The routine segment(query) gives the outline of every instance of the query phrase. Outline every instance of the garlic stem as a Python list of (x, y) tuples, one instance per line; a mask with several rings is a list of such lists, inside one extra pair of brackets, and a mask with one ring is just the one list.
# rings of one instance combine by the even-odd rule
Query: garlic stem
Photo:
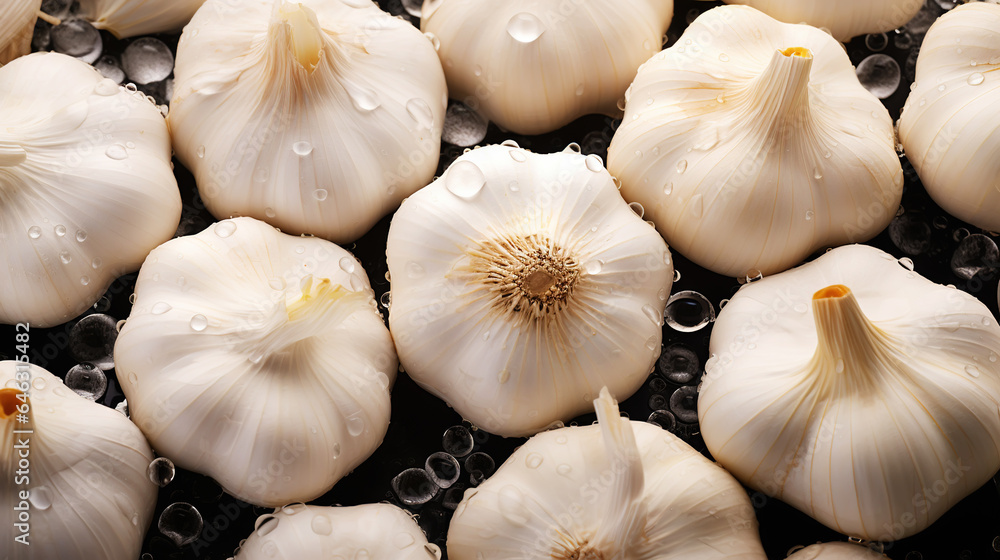
[(22, 401), (22, 391), (12, 388), (0, 389), (0, 447), (0, 475), (6, 481), (13, 481), (18, 461), (15, 447), (19, 434), (15, 434), (15, 430), (20, 431), (27, 431), (33, 429), (32, 414), (30, 408), (26, 414), (20, 416), (16, 410), (28, 400)]
[(630, 545), (639, 541), (645, 517), (645, 510), (642, 498), (644, 487), (644, 473), (640, 455), (630, 421), (621, 417), (618, 405), (605, 386), (594, 403), (606, 452), (611, 463), (611, 469), (615, 479), (609, 490), (609, 500), (605, 510), (606, 523), (601, 525), (595, 544), (612, 553), (608, 560), (630, 557), (627, 553)]
[(818, 345), (812, 361), (814, 371), (818, 372), (822, 380), (850, 389), (862, 390), (870, 388), (875, 381), (866, 373), (883, 370), (897, 361), (889, 352), (886, 334), (865, 316), (851, 290), (845, 285), (831, 285), (814, 293), (812, 304), (818, 339)]
[(748, 115), (762, 127), (780, 133), (787, 124), (794, 124), (794, 120), (806, 118), (809, 114), (809, 96), (808, 89), (813, 57), (809, 49), (801, 47), (792, 47), (782, 50), (775, 51), (769, 64), (757, 78), (751, 81), (745, 93), (750, 99), (746, 104)]
[(289, 46), (299, 64), (311, 74), (319, 64), (324, 45), (324, 34), (315, 12), (302, 4), (294, 4), (290, 2), (285, 2), (280, 5), (279, 14), (280, 21), (289, 41)]
[(24, 162), (27, 158), (27, 154), (24, 148), (20, 145), (14, 142), (0, 140), (0, 168), (16, 166)]
[(51, 15), (39, 10), (37, 13), (37, 18), (42, 20), (54, 26), (60, 25), (63, 21), (61, 19)]

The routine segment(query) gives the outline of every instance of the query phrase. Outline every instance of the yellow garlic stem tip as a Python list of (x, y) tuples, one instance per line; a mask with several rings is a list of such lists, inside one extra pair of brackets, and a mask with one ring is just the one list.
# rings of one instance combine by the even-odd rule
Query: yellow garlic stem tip
[(18, 389), (10, 388), (0, 389), (0, 418), (5, 419), (15, 414), (19, 405), (23, 404), (22, 398), (19, 396), (24, 393)]
[(342, 287), (338, 286), (334, 287), (329, 278), (323, 278), (318, 284), (314, 286), (311, 280), (303, 285), (303, 291), (299, 298), (293, 302), (287, 305), (286, 310), (290, 321), (294, 321), (299, 319), (308, 313), (310, 309), (329, 300), (331, 302), (335, 301), (341, 298), (347, 292)]
[(829, 286), (817, 291), (813, 296), (814, 301), (815, 300), (844, 297), (851, 293), (851, 290), (846, 286), (838, 284)]
[(296, 59), (310, 73), (315, 70), (319, 63), (324, 44), (323, 39), (323, 32), (314, 11), (304, 5), (285, 2), (280, 9), (280, 15), (283, 21), (288, 25), (291, 38), (291, 46)]
[(787, 57), (798, 57), (812, 59), (813, 57), (812, 53), (809, 49), (802, 47), (790, 47), (783, 50), (779, 51), (783, 55)]

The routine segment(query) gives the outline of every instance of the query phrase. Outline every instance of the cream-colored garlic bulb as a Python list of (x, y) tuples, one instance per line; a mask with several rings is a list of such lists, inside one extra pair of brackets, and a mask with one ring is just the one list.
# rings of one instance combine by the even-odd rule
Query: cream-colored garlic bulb
[(912, 163), (928, 193), (947, 212), (978, 227), (993, 231), (1000, 230), (1000, 125), (1000, 34), (1000, 5), (983, 2), (975, 2), (960, 6), (940, 18), (928, 31), (917, 60), (916, 80), (900, 118), (899, 135), (908, 159)]
[(408, 195), (428, 183), (436, 170), (447, 95), (443, 72), (431, 42), (406, 21), (392, 17), (367, 0), (305, 0), (301, 3), (269, 0), (208, 0), (184, 31), (177, 52), (175, 92), (168, 120), (178, 158), (194, 173), (202, 199), (215, 217), (252, 216), (292, 233), (310, 233), (339, 242), (356, 240)]
[(214, 477), (227, 492), (249, 503), (273, 506), (316, 499), (377, 449), (388, 428), (391, 388), (398, 365), (390, 335), (377, 311), (364, 269), (354, 257), (336, 245), (317, 238), (290, 236), (250, 217), (218, 222), (196, 235), (174, 239), (153, 251), (139, 272), (133, 309), (115, 343), (115, 362), (132, 417), (156, 449), (179, 466)]
[(888, 560), (886, 556), (859, 544), (844, 542), (832, 542), (810, 545), (788, 556), (787, 560)]
[(538, 134), (554, 130), (581, 116), (592, 113), (621, 114), (617, 105), (640, 64), (660, 49), (673, 13), (673, 0), (576, 0), (562, 4), (529, 0), (425, 0), (420, 29), (432, 34), (440, 44), (439, 53), (447, 78), (450, 96), (462, 100), (502, 128), (521, 134)]
[(241, 544), (235, 560), (270, 560), (276, 558), (330, 559), (440, 560), (441, 552), (437, 546), (428, 543), (425, 535), (409, 513), (393, 505), (381, 503), (344, 507), (325, 507), (294, 504), (258, 518), (255, 532)]
[(178, 31), (188, 22), (205, 0), (78, 0), (79, 4), (78, 15), (90, 21), (97, 29), (106, 29), (117, 37), (121, 38), (158, 33)]
[(464, 417), (487, 431), (505, 436), (531, 435), (556, 421), (564, 421), (584, 412), (603, 385), (623, 399), (642, 385), (660, 351), (664, 308), (672, 282), (673, 269), (669, 252), (661, 237), (624, 202), (599, 157), (571, 151), (540, 156), (507, 143), (473, 150), (457, 159), (437, 181), (410, 197), (393, 217), (387, 241), (387, 261), (392, 280), (390, 325), (403, 367), (418, 384), (447, 402)]
[(751, 6), (781, 21), (789, 23), (804, 23), (829, 30), (833, 37), (845, 42), (858, 35), (891, 31), (909, 22), (920, 10), (925, 0), (838, 0), (834, 2), (827, 0), (724, 0), (729, 4), (742, 4)]
[(62, 54), (40, 53), (19, 58), (0, 69), (0, 240), (0, 262), (0, 323), (28, 322), (37, 327), (56, 325), (72, 319), (96, 302), (116, 277), (137, 269), (149, 251), (173, 235), (180, 219), (181, 200), (170, 162), (170, 143), (164, 118), (142, 94), (132, 93), (104, 78), (88, 64)]
[(729, 276), (777, 273), (798, 263), (819, 248), (870, 239), (892, 220), (901, 198), (904, 177), (895, 148), (893, 124), (885, 107), (860, 84), (847, 55), (837, 41), (814, 27), (782, 23), (746, 6), (723, 6), (706, 11), (692, 23), (675, 45), (644, 63), (630, 89), (625, 116), (610, 145), (608, 168), (622, 183), (623, 198), (641, 203), (671, 247), (701, 266)]
[(664, 560), (696, 559), (764, 560), (753, 509), (746, 494), (734, 478), (671, 433), (649, 423), (633, 421), (620, 417), (617, 404), (605, 388), (595, 402), (599, 425), (564, 428), (538, 434), (519, 447), (491, 478), (465, 494), (449, 526), (447, 549), (452, 560), (496, 560), (516, 558), (526, 560), (579, 559)]
[(968, 293), (928, 281), (877, 248), (859, 245), (836, 248), (815, 261), (742, 287), (720, 313), (712, 332), (709, 361), (698, 401), (701, 432), (713, 457), (747, 485), (786, 502), (845, 535), (886, 542), (910, 536), (930, 525), (953, 505), (990, 479), (1000, 466), (1000, 329), (988, 308)]
[[(152, 451), (139, 430), (122, 414), (79, 396), (65, 386), (60, 379), (40, 367), (20, 362), (0, 361), (0, 485), (0, 521), (4, 528), (3, 559), (8, 560), (133, 560), (138, 557), (143, 538), (153, 516), (158, 490), (146, 473), (153, 456)], [(31, 335), (31, 331), (18, 328), (18, 333)]]
[(40, 9), (42, 0), (6, 0), (4, 8), (0, 12), (0, 65), (5, 64), (18, 57), (29, 53), (36, 17)]

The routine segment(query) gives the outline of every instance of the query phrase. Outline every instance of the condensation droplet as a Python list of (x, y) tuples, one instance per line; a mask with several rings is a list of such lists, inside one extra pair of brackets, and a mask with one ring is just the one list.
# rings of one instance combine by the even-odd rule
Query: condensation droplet
[(456, 162), (449, 168), (444, 179), (446, 188), (456, 196), (467, 200), (475, 198), (481, 191), (486, 183), (486, 178), (482, 171), (475, 163), (466, 160)]
[(214, 231), (217, 236), (221, 238), (228, 238), (235, 232), (237, 228), (236, 223), (230, 220), (226, 220), (217, 223), (214, 228)]
[(191, 329), (198, 332), (204, 331), (208, 325), (208, 319), (204, 315), (200, 314), (196, 314), (190, 319), (189, 324)]
[(509, 36), (520, 43), (531, 43), (538, 39), (545, 31), (544, 25), (534, 14), (523, 12), (514, 15), (508, 22), (506, 29)]

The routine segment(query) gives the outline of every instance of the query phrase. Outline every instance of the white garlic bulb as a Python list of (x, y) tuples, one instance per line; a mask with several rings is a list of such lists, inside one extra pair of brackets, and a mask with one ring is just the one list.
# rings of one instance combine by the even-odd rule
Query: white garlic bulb
[(1000, 144), (1000, 105), (996, 101), (1000, 91), (1000, 5), (983, 2), (975, 2), (960, 6), (942, 16), (927, 32), (916, 66), (916, 81), (899, 120), (899, 136), (908, 159), (912, 163), (928, 193), (947, 212), (978, 227), (993, 231), (1000, 229), (1000, 158), (996, 157)]
[(42, 0), (6, 0), (5, 7), (0, 13), (0, 65), (8, 63), (18, 57), (29, 53), (37, 14), (39, 12)]
[(826, 0), (724, 0), (729, 4), (741, 4), (751, 6), (781, 21), (789, 23), (804, 23), (828, 30), (836, 39), (846, 42), (858, 35), (891, 31), (904, 25), (916, 15), (924, 4), (924, 0), (838, 0), (834, 2)]
[(140, 94), (131, 92), (104, 78), (88, 64), (62, 54), (40, 53), (19, 58), (0, 69), (0, 122), (5, 123), (0, 134), (0, 197), (3, 201), (0, 223), (0, 259), (7, 264), (0, 271), (0, 323), (28, 322), (38, 327), (58, 325), (80, 314), (97, 301), (114, 279), (139, 267), (149, 250), (173, 236), (180, 218), (181, 200), (170, 162), (170, 141), (161, 112)]
[(284, 507), (271, 514), (266, 514), (256, 521), (256, 530), (241, 545), (234, 560), (261, 560), (278, 558), (386, 559), (401, 560), (440, 560), (441, 552), (437, 545), (429, 544), (421, 529), (406, 511), (390, 504), (380, 503), (345, 507), (324, 507), (295, 504)]
[(576, 0), (563, 6), (530, 0), (425, 0), (420, 29), (432, 34), (440, 44), (439, 54), (443, 63), (451, 97), (462, 100), (502, 128), (521, 134), (538, 134), (554, 130), (581, 116), (592, 113), (620, 114), (617, 104), (641, 63), (659, 50), (673, 14), (673, 0), (621, 0), (611, 3), (601, 0)]
[(526, 560), (606, 558), (627, 559), (729, 559), (762, 560), (766, 558), (759, 540), (755, 515), (747, 495), (734, 478), (672, 434), (655, 425), (621, 418), (617, 405), (605, 388), (595, 402), (599, 425), (564, 428), (541, 433), (528, 440), (483, 484), (466, 492), (449, 526), (447, 546), (449, 557), (455, 560), (495, 560), (516, 558)]
[(953, 505), (990, 479), (1000, 466), (1000, 360), (1000, 328), (987, 307), (967, 293), (926, 280), (878, 249), (856, 244), (834, 249), (811, 263), (742, 287), (719, 315), (712, 333), (709, 362), (697, 405), (702, 434), (714, 458), (747, 485), (786, 502), (843, 534), (885, 542), (910, 536), (930, 525)]
[(786, 560), (888, 560), (886, 556), (862, 545), (846, 542), (832, 542), (815, 544), (799, 550), (789, 556)]
[(158, 33), (178, 31), (186, 24), (205, 0), (78, 0), (79, 4), (78, 15), (88, 20), (98, 29), (106, 29), (117, 37), (122, 38)]
[(4, 528), (3, 557), (7, 560), (91, 560), (97, 558), (112, 560), (130, 560), (138, 557), (145, 532), (151, 521), (156, 503), (158, 489), (147, 476), (147, 467), (153, 459), (152, 451), (139, 430), (122, 414), (79, 396), (65, 386), (60, 379), (40, 367), (21, 362), (2, 361), (0, 367), (0, 438), (0, 521)]
[(274, 506), (318, 498), (377, 449), (388, 428), (391, 388), (398, 365), (389, 333), (376, 310), (372, 292), (360, 263), (342, 248), (321, 239), (293, 237), (249, 217), (219, 222), (196, 235), (174, 239), (152, 251), (139, 273), (133, 309), (115, 343), (115, 361), (132, 417), (156, 449), (179, 466), (214, 477), (227, 492), (250, 503)]
[(610, 145), (608, 168), (621, 182), (624, 199), (640, 202), (672, 248), (713, 272), (733, 276), (777, 273), (798, 263), (819, 248), (870, 239), (891, 222), (902, 196), (903, 174), (895, 148), (893, 125), (886, 108), (859, 83), (847, 54), (839, 43), (817, 28), (781, 23), (758, 11), (744, 6), (723, 6), (706, 11), (691, 24), (675, 45), (644, 63), (630, 89), (625, 116)]
[(256, 217), (291, 233), (308, 233), (346, 243), (360, 237), (404, 198), (427, 183), (436, 171), (447, 96), (443, 72), (431, 42), (409, 23), (383, 12), (367, 1), (306, 0), (301, 3), (266, 0), (208, 0), (185, 29), (177, 51), (175, 93), (168, 119), (178, 158), (194, 173), (201, 196), (211, 213), (220, 219), (236, 215)]
[(448, 402), (459, 414), (485, 430), (504, 436), (527, 435), (586, 411), (593, 396), (605, 385), (622, 399), (633, 393), (644, 381), (660, 351), (664, 308), (674, 274), (669, 251), (662, 238), (623, 201), (598, 156), (585, 156), (569, 149), (561, 153), (538, 155), (508, 144), (475, 149), (458, 158), (438, 180), (407, 199), (394, 216), (387, 239), (387, 261), (392, 280), (390, 326), (403, 367), (418, 384)]

